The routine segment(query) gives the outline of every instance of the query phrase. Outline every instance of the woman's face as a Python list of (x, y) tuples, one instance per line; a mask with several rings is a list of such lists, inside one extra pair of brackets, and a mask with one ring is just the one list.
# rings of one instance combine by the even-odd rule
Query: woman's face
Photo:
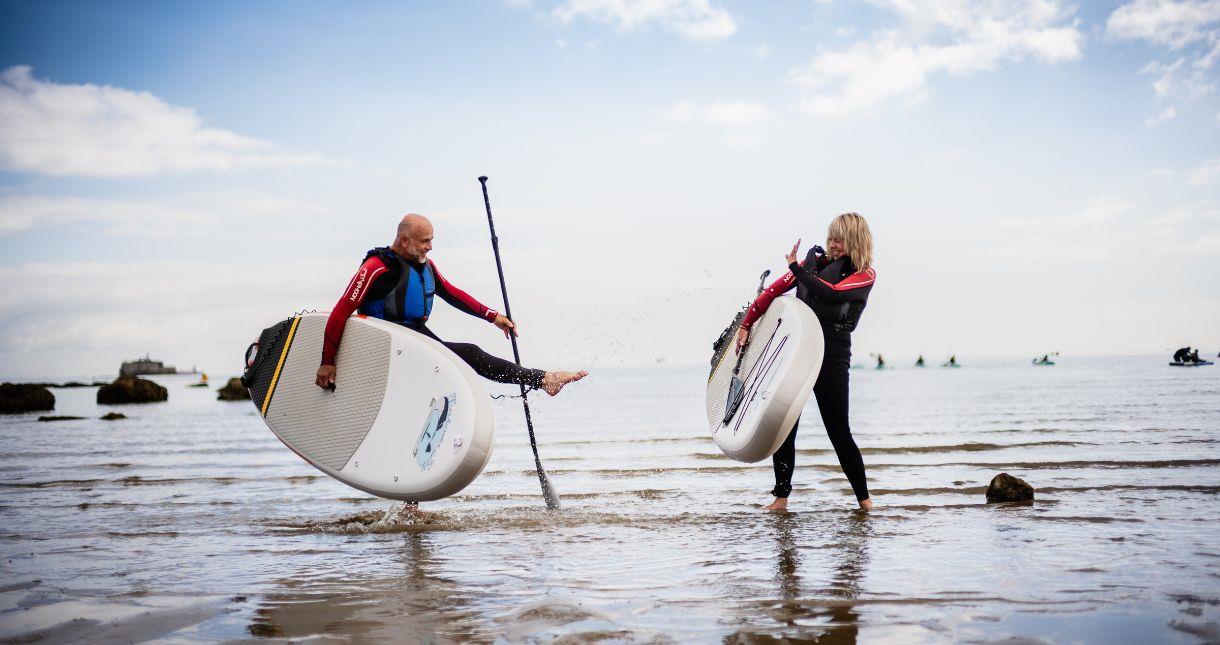
[(828, 236), (826, 243), (827, 243), (827, 255), (833, 260), (845, 255), (846, 252), (844, 240), (840, 237)]

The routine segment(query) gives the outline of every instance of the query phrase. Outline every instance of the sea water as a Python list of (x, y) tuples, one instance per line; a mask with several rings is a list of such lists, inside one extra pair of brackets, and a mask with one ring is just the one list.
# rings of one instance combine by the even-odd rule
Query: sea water
[[(193, 376), (152, 377), (170, 390), (168, 403), (99, 407), (95, 388), (56, 389), (56, 414), (88, 417), (78, 421), (39, 422), (36, 415), (0, 416), (0, 640), (188, 641), (269, 637), (412, 641), (735, 642), (782, 639), (845, 643), (1040, 640), (1055, 642), (1216, 642), (1220, 628), (1220, 367), (1171, 368), (1162, 357), (1063, 358), (1052, 368), (1017, 360), (968, 362), (960, 369), (902, 367), (851, 371), (851, 419), (877, 509), (860, 514), (811, 401), (802, 420), (790, 513), (760, 512), (773, 482), (770, 461), (744, 465), (722, 457), (704, 427), (704, 367), (599, 370), (554, 398), (530, 397), (542, 458), (564, 508), (544, 508), (518, 399), (498, 399), (495, 452), (484, 474), (454, 498), (423, 504), (423, 518), (332, 480), (299, 459), (272, 435), (249, 402), (220, 402), (211, 388), (187, 388)], [(1033, 504), (986, 504), (986, 483), (1000, 471), (1026, 479), (1037, 491)], [(125, 413), (126, 420), (99, 421), (110, 410)]]

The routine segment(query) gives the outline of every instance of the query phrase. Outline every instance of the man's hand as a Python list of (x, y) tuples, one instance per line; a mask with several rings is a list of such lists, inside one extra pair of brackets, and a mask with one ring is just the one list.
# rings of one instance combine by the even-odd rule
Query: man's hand
[(745, 346), (748, 340), (750, 332), (748, 328), (739, 328), (736, 339), (735, 348), (735, 353), (740, 353), (741, 349)]
[(510, 338), (510, 333), (514, 336), (518, 335), (518, 332), (515, 323), (502, 314), (497, 314), (496, 319), (492, 322), (495, 326), (502, 330), (506, 338)]
[(797, 254), (801, 240), (799, 238), (794, 245), (791, 250), (785, 257), (786, 261), (786, 265), (790, 265), (793, 263), (797, 262)]
[(318, 370), (315, 383), (321, 388), (328, 389), (335, 384), (337, 371), (335, 365), (321, 365)]

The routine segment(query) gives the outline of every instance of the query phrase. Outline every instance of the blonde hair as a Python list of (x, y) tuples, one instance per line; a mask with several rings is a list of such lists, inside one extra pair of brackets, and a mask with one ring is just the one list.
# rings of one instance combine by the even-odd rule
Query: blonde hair
[(873, 246), (871, 233), (867, 222), (864, 217), (854, 212), (850, 212), (836, 216), (829, 225), (827, 237), (841, 239), (844, 244), (845, 250), (857, 272), (865, 271), (871, 267), (872, 261)]

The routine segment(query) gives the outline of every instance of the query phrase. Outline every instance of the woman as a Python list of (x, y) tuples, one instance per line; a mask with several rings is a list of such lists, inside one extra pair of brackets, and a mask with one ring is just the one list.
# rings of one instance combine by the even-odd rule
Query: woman
[[(846, 213), (833, 218), (828, 231), (826, 252), (815, 245), (801, 264), (796, 262), (800, 239), (787, 255), (789, 272), (762, 292), (750, 307), (738, 333), (737, 352), (746, 345), (751, 325), (765, 312), (774, 298), (796, 287), (797, 297), (811, 307), (822, 325), (825, 347), (821, 368), (813, 390), (826, 429), (844, 472), (848, 478), (861, 508), (867, 511), (873, 507), (867, 488), (865, 470), (860, 452), (851, 435), (848, 419), (848, 386), (851, 351), (851, 333), (856, 327), (876, 277), (872, 265), (872, 239), (866, 220), (856, 213)], [(794, 467), (798, 418), (786, 440), (773, 456), (776, 485), (772, 492), (776, 499), (765, 510), (786, 510)]]

